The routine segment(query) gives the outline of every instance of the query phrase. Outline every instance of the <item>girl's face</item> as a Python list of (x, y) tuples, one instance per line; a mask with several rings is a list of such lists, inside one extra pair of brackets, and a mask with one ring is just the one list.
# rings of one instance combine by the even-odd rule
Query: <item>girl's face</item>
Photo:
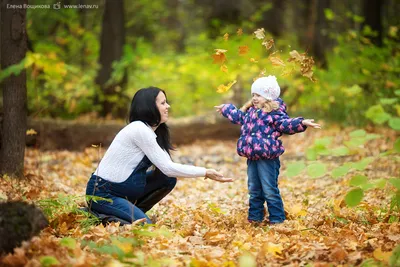
[(166, 97), (164, 93), (161, 91), (160, 91), (156, 98), (156, 105), (160, 113), (161, 119), (160, 124), (163, 123), (167, 122), (168, 118), (168, 110), (170, 106), (166, 101)]
[(260, 108), (262, 108), (267, 101), (265, 98), (258, 94), (254, 93), (252, 95), (252, 103), (255, 107)]

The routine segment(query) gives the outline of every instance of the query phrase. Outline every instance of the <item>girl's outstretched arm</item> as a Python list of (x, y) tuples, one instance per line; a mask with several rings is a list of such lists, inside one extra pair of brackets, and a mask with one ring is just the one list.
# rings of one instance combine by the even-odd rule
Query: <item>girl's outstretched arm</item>
[(274, 125), (275, 125), (277, 130), (282, 133), (291, 135), (292, 134), (299, 133), (304, 131), (307, 129), (307, 125), (303, 124), (304, 118), (300, 117), (295, 118), (291, 118), (284, 112), (280, 111), (276, 114), (272, 115), (274, 121)]
[(230, 104), (224, 104), (217, 106), (213, 106), (215, 107), (217, 112), (218, 112), (225, 117), (229, 119), (232, 123), (236, 124), (243, 125), (244, 121), (244, 112), (236, 108), (234, 105)]
[(316, 123), (314, 123), (314, 119), (304, 119), (302, 122), (303, 125), (312, 127), (317, 129), (321, 129), (321, 125)]

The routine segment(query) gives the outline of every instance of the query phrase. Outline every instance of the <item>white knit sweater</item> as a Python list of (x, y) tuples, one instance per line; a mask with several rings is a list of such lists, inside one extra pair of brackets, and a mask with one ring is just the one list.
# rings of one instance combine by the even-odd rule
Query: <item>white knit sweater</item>
[(173, 162), (167, 152), (162, 149), (158, 144), (156, 140), (156, 135), (151, 127), (140, 121), (134, 121), (122, 129), (116, 136), (96, 169), (95, 174), (107, 180), (118, 183), (126, 180), (131, 174), (142, 159), (146, 155), (151, 162), (162, 172), (169, 177), (204, 177), (206, 172), (206, 168), (180, 164)]

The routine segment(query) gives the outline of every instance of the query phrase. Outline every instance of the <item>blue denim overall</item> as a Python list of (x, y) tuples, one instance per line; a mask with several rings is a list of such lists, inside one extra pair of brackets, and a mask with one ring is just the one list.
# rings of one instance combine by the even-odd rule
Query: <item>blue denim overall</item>
[(117, 217), (131, 223), (139, 219), (146, 218), (147, 223), (152, 223), (145, 213), (149, 210), (170, 192), (176, 185), (176, 178), (166, 176), (158, 170), (152, 171), (147, 171), (152, 165), (151, 161), (145, 156), (131, 174), (124, 182), (119, 183), (108, 181), (94, 174), (89, 179), (86, 190), (86, 195), (92, 196), (96, 196), (112, 200), (112, 202), (103, 200), (97, 201), (89, 200), (88, 203), (89, 210), (92, 210), (98, 213)]

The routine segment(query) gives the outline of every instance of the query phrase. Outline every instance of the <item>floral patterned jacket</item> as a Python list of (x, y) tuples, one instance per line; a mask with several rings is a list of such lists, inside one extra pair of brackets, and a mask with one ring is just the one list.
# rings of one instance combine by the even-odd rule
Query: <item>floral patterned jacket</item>
[(250, 107), (246, 112), (243, 112), (231, 104), (225, 104), (221, 110), (223, 116), (229, 119), (232, 123), (241, 125), (241, 133), (237, 145), (237, 153), (242, 156), (252, 160), (277, 158), (284, 153), (284, 148), (281, 140), (277, 139), (284, 134), (293, 134), (305, 131), (307, 127), (301, 123), (305, 119), (301, 117), (295, 118), (290, 118), (286, 112), (286, 105), (279, 97), (277, 100), (280, 104), (279, 109), (268, 113), (254, 107)]

